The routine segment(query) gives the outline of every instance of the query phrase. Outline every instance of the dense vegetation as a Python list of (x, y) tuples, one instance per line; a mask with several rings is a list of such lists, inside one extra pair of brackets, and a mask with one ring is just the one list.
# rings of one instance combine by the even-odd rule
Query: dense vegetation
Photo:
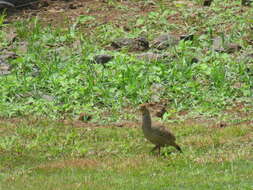
[[(233, 1), (231, 8), (224, 8), (219, 0), (211, 8), (193, 7), (174, 2), (174, 6), (161, 2), (156, 4), (157, 8), (143, 15), (137, 15), (129, 19), (127, 25), (131, 30), (127, 32), (116, 23), (99, 24), (95, 17), (82, 15), (71, 25), (66, 28), (57, 28), (46, 25), (42, 26), (37, 18), (18, 21), (10, 25), (3, 24), (5, 16), (2, 16), (1, 33), (1, 49), (7, 49), (18, 56), (14, 59), (8, 59), (12, 67), (11, 74), (1, 76), (0, 85), (1, 90), (0, 115), (5, 116), (42, 115), (50, 117), (62, 117), (66, 115), (72, 116), (84, 111), (101, 112), (108, 110), (120, 113), (123, 107), (135, 107), (141, 103), (151, 101), (152, 94), (156, 94), (161, 99), (166, 99), (170, 103), (168, 112), (177, 112), (181, 110), (189, 110), (198, 114), (214, 114), (239, 102), (246, 105), (251, 104), (252, 100), (252, 76), (253, 72), (252, 61), (252, 8), (242, 8), (237, 1)], [(159, 60), (149, 64), (145, 61), (137, 60), (133, 54), (126, 51), (110, 51), (105, 47), (118, 37), (136, 37), (145, 34), (150, 41), (162, 33), (179, 32), (185, 34), (194, 34), (194, 39), (190, 41), (182, 41), (175, 47), (163, 50), (164, 52), (173, 54), (176, 58), (169, 60)], [(240, 45), (242, 49), (231, 54), (216, 51), (213, 47), (213, 39), (221, 37), (224, 44), (232, 42)], [(106, 68), (99, 64), (92, 64), (93, 55), (107, 53), (116, 57), (108, 63)], [(14, 43), (9, 41), (9, 31), (16, 34)], [(162, 85), (162, 91), (151, 90), (154, 84)], [(110, 3), (119, 8), (124, 9), (124, 6), (119, 3), (111, 1)]]

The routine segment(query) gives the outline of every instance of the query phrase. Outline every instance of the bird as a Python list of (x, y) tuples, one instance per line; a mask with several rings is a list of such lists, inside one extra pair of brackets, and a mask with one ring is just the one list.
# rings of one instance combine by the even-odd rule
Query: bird
[(96, 55), (93, 59), (93, 63), (98, 64), (102, 64), (104, 68), (105, 66), (105, 64), (110, 61), (114, 58), (114, 56), (105, 54), (101, 54), (103, 55)]
[(175, 147), (178, 151), (182, 153), (182, 150), (178, 144), (175, 143), (176, 139), (174, 135), (161, 124), (160, 123), (156, 123), (152, 124), (152, 122), (149, 110), (146, 104), (141, 104), (140, 106), (140, 110), (142, 114), (142, 130), (144, 134), (145, 138), (155, 145), (155, 147), (150, 151), (152, 152), (158, 149), (158, 153), (160, 156), (160, 153), (161, 147), (170, 146), (171, 146)]

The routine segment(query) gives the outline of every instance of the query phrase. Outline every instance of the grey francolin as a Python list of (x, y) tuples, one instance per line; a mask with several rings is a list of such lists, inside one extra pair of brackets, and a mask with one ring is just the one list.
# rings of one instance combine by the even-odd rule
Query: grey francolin
[(171, 146), (175, 147), (178, 151), (182, 152), (182, 151), (179, 145), (177, 145), (175, 141), (176, 139), (174, 135), (169, 131), (161, 124), (158, 123), (152, 124), (152, 122), (149, 110), (148, 111), (147, 105), (143, 104), (140, 106), (140, 110), (142, 113), (142, 128), (145, 138), (155, 145), (155, 147), (150, 151), (155, 151), (157, 148), (160, 155), (160, 151), (161, 147), (170, 146)]

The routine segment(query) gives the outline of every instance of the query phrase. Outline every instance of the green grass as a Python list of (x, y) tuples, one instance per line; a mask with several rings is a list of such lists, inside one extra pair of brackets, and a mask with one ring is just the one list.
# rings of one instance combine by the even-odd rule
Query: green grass
[[(126, 25), (132, 30), (126, 33), (118, 24), (119, 20), (101, 25), (101, 21), (94, 16), (80, 15), (74, 23), (69, 24), (64, 28), (55, 27), (41, 22), (38, 17), (7, 24), (1, 24), (1, 30), (0, 37), (1, 41), (0, 48), (5, 49), (18, 55), (16, 59), (8, 59), (12, 66), (12, 74), (1, 76), (0, 85), (0, 115), (6, 117), (30, 115), (41, 115), (53, 118), (75, 117), (82, 112), (93, 112), (96, 118), (101, 118), (104, 112), (111, 112), (111, 119), (104, 118), (105, 121), (126, 119), (128, 116), (122, 112), (122, 108), (127, 107), (135, 108), (140, 103), (152, 101), (152, 94), (170, 102), (168, 114), (176, 114), (182, 110), (187, 110), (194, 115), (203, 114), (207, 117), (218, 115), (229, 106), (233, 106), (236, 102), (240, 102), (247, 107), (252, 107), (252, 65), (246, 55), (252, 53), (251, 33), (252, 17), (251, 19), (252, 7), (240, 9), (239, 1), (225, 2), (217, 0), (210, 8), (202, 8), (198, 6), (200, 1), (193, 2), (195, 6), (177, 6), (176, 2), (156, 1), (153, 9), (145, 15), (138, 14), (141, 8), (132, 2), (133, 6), (129, 6), (129, 9), (136, 12), (135, 16), (125, 18), (122, 25)], [(126, 50), (118, 51), (110, 51), (105, 48), (117, 37), (135, 37), (145, 34), (150, 41), (163, 32), (194, 34), (194, 41), (181, 41), (178, 46), (163, 51), (174, 54), (177, 58), (170, 61), (158, 61), (151, 64), (136, 59), (134, 55)], [(234, 54), (218, 53), (212, 50), (212, 37), (222, 36), (225, 42), (232, 42), (240, 44), (243, 50)], [(105, 69), (102, 65), (95, 65), (91, 63), (93, 56), (102, 53), (114, 54), (115, 58)], [(126, 7), (117, 1), (111, 1), (107, 6), (97, 8), (97, 10), (113, 7)], [(161, 92), (152, 92), (152, 84), (161, 84), (163, 89)], [(11, 43), (8, 37), (10, 28), (16, 35), (15, 41)], [(192, 62), (192, 58), (198, 58), (199, 62)], [(0, 24), (4, 22), (4, 17), (2, 17)], [(224, 9), (228, 4), (232, 7)], [(52, 97), (48, 101), (45, 96)], [(126, 12), (124, 8), (120, 11)]]
[(253, 176), (252, 171), (253, 167), (252, 137), (253, 133), (252, 128), (248, 126), (220, 128), (205, 128), (201, 126), (169, 126), (176, 134), (178, 138), (177, 142), (181, 145), (184, 153), (182, 155), (171, 147), (163, 148), (163, 156), (159, 157), (149, 152), (153, 146), (145, 140), (140, 128), (119, 128), (115, 127), (79, 128), (48, 121), (23, 121), (16, 123), (5, 122), (0, 124), (1, 135), (0, 146), (1, 153), (0, 164), (1, 175), (0, 180), (0, 189), (99, 189), (213, 189), (253, 189)]

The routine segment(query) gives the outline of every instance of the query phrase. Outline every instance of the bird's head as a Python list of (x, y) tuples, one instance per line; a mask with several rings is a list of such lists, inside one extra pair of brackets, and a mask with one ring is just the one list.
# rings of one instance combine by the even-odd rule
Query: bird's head
[(148, 109), (146, 104), (141, 104), (139, 108), (139, 109), (143, 114), (148, 112)]

